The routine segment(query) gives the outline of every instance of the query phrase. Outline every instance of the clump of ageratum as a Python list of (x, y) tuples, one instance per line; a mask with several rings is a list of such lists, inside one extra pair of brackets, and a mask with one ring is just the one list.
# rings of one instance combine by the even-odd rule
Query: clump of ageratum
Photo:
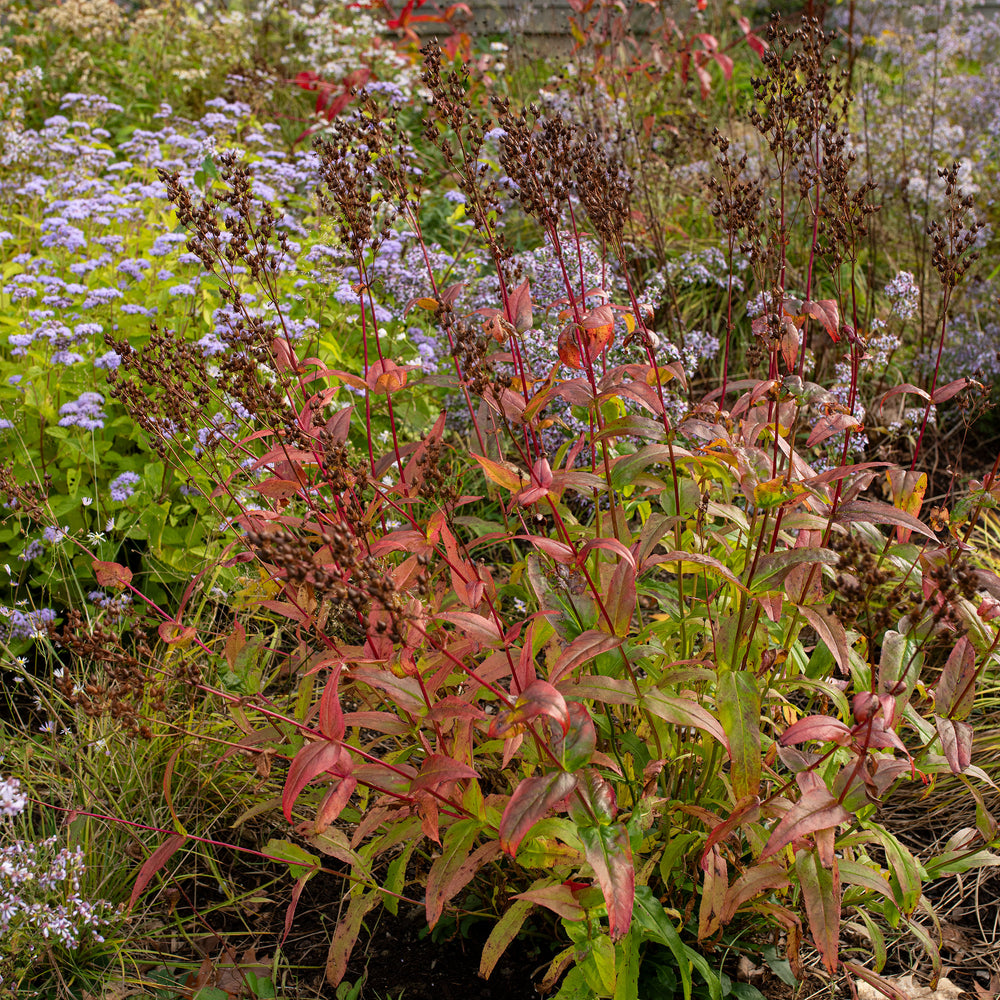
[(24, 813), (30, 800), (13, 777), (0, 780), (0, 950), (0, 996), (16, 997), (18, 983), (40, 954), (55, 945), (74, 950), (87, 942), (104, 942), (102, 931), (114, 922), (115, 910), (112, 903), (102, 899), (88, 900), (81, 894), (86, 865), (82, 848), (63, 847), (55, 836), (39, 841), (26, 840), (15, 835), (14, 819)]

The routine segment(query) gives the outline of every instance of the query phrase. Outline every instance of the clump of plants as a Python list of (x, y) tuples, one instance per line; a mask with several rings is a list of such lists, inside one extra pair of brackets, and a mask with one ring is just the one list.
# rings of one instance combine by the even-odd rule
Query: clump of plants
[[(244, 856), (281, 861), (295, 880), (283, 926), (287, 938), (304, 886), (324, 869), (347, 877), (325, 965), (327, 983), (340, 986), (371, 916), (417, 901), (438, 931), (453, 912), (492, 924), (479, 969), (487, 977), (516, 937), (533, 925), (561, 944), (540, 985), (560, 998), (759, 994), (722, 971), (733, 949), (764, 955), (789, 978), (814, 970), (897, 995), (883, 975), (892, 943), (908, 934), (941, 971), (928, 881), (995, 863), (990, 774), (974, 756), (980, 690), (997, 666), (1000, 577), (970, 549), (978, 524), (1000, 501), (999, 465), (931, 500), (922, 466), (940, 412), (966, 433), (985, 396), (979, 379), (947, 370), (952, 310), (983, 240), (958, 164), (942, 167), (925, 272), (899, 271), (878, 294), (880, 195), (855, 151), (850, 89), (818, 24), (758, 33), (736, 21), (755, 58), (746, 127), (698, 134), (702, 159), (687, 179), (705, 203), (689, 213), (701, 237), (674, 254), (640, 167), (646, 154), (676, 158), (615, 103), (604, 131), (574, 118), (574, 99), (521, 107), (461, 62), (468, 38), (424, 51), (419, 79), (380, 80), (412, 44), (412, 3), (388, 24), (402, 39), (382, 63), (350, 64), (349, 39), (293, 5), (278, 23), (303, 43), (307, 67), (283, 82), (316, 98), (313, 116), (282, 131), (248, 74), (231, 75), (203, 118), (157, 109), (158, 128), (127, 128), (108, 99), (70, 93), (57, 118), (3, 131), (4, 198), (22, 208), (6, 232), (4, 439), (15, 460), (0, 468), (13, 599), (1, 610), (8, 667), (37, 694), (18, 767), (35, 770), (33, 814), (87, 807), (87, 822), (108, 822), (110, 788), (124, 782), (134, 801), (156, 797), (135, 775), (162, 774), (164, 811), (140, 826), (157, 837), (130, 888), (132, 904), (189, 850), (231, 850), (218, 824), (235, 819)], [(884, 807), (942, 774), (967, 791), (975, 820), (920, 857), (884, 822)], [(650, 78), (694, 84), (735, 67), (696, 15)], [(914, 353), (908, 325), (933, 284), (938, 319), (920, 318), (927, 378), (902, 372)], [(23, 125), (36, 74), (9, 56), (14, 118)], [(223, 980), (203, 967), (176, 975), (166, 960), (161, 982), (220, 991)], [(202, 922), (198, 893), (179, 878), (168, 908)], [(232, 991), (255, 990), (264, 973), (249, 958)], [(105, 740), (133, 763), (128, 781), (104, 758)], [(229, 908), (258, 897), (217, 877)], [(100, 4), (114, 39), (138, 26)], [(210, 48), (196, 16), (178, 9), (177, 23)], [(403, 96), (427, 94), (419, 130)], [(841, 938), (845, 922), (865, 928), (864, 948)], [(253, 27), (259, 55), (270, 37), (267, 19)], [(142, 927), (143, 958), (161, 950)], [(610, 68), (597, 35), (594, 68)], [(87, 61), (63, 52), (68, 74)]]
[[(408, 303), (448, 345), (449, 359), (431, 380), (393, 354), (378, 316), (371, 262), (400, 216), (420, 246), (420, 176), (403, 157), (393, 113), (370, 100), (319, 143), (322, 206), (329, 212), (357, 294), (364, 356), (354, 372), (305, 355), (280, 320), (245, 314), (236, 265), (267, 289), (284, 246), (273, 214), (253, 200), (246, 168), (231, 157), (204, 196), (163, 175), (193, 252), (237, 314), (216, 363), (227, 397), (256, 417), (255, 431), (211, 442), (246, 468), (217, 483), (216, 494), (237, 504), (235, 559), (258, 567), (271, 592), (255, 606), (274, 614), (293, 639), (294, 708), (282, 709), (266, 694), (228, 695), (243, 751), (287, 761), (280, 804), (294, 839), (300, 886), (329, 857), (350, 868), (351, 881), (327, 957), (327, 979), (340, 983), (367, 914), (419, 895), (432, 928), (469, 891), (496, 920), (480, 961), (486, 977), (533, 913), (558, 917), (566, 943), (542, 981), (561, 996), (635, 997), (657, 987), (692, 993), (695, 972), (715, 998), (724, 990), (715, 955), (733, 927), (779, 934), (794, 976), (811, 946), (828, 977), (867, 982), (885, 992), (886, 932), (913, 934), (941, 970), (933, 935), (919, 913), (925, 880), (991, 863), (995, 825), (981, 794), (990, 777), (972, 761), (976, 685), (997, 664), (997, 577), (968, 563), (966, 541), (980, 514), (1000, 500), (996, 469), (926, 525), (918, 438), (911, 468), (850, 459), (873, 333), (857, 322), (856, 269), (874, 211), (871, 183), (857, 174), (842, 124), (848, 106), (819, 27), (808, 22), (796, 33), (772, 32), (751, 122), (771, 154), (780, 199), (767, 198), (762, 175), (718, 135), (714, 209), (730, 248), (747, 258), (761, 303), (749, 331), (749, 377), (723, 372), (720, 386), (673, 413), (666, 399), (686, 373), (658, 338), (631, 283), (625, 231), (632, 185), (620, 162), (580, 127), (497, 99), (489, 115), (467, 102), (468, 79), (427, 50), (423, 80), (431, 95), (426, 136), (451, 170), (499, 282), (493, 307), (463, 313), (460, 285), (438, 285)], [(152, 435), (164, 406), (182, 423), (196, 412), (206, 371), (164, 337), (139, 350), (119, 341), (113, 393)], [(900, 787), (942, 774), (957, 774), (978, 804), (975, 828), (956, 830), (942, 852), (918, 860), (880, 820), (880, 810)], [(512, 273), (498, 184), (480, 166), (485, 142), (494, 128), (505, 183), (521, 210), (535, 221), (564, 280), (559, 298), (541, 304)], [(935, 233), (935, 267), (946, 291), (958, 285), (973, 259), (975, 226), (953, 170), (943, 174), (950, 209)], [(624, 283), (623, 302), (584, 275), (584, 232), (592, 233)], [(560, 317), (554, 364), (535, 368), (530, 345), (540, 307)], [(804, 213), (813, 230), (806, 269), (791, 292), (790, 218)], [(884, 391), (922, 393), (923, 414), (977, 388), (967, 379)], [(248, 635), (238, 616), (235, 628), (191, 636), (236, 656)], [(429, 427), (414, 422), (412, 396), (453, 399)], [(849, 913), (867, 928), (868, 950), (841, 947), (840, 926)], [(846, 399), (824, 386), (823, 354), (847, 371)], [(614, 364), (607, 353), (617, 339), (630, 354)], [(737, 329), (730, 308), (726, 357)], [(884, 481), (891, 503), (871, 494)]]

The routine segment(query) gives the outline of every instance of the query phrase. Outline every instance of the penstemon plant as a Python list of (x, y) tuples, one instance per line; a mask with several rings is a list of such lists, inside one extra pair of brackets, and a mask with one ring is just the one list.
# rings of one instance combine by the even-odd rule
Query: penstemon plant
[[(997, 665), (1000, 578), (969, 563), (966, 542), (980, 513), (1000, 502), (997, 464), (946, 519), (919, 520), (927, 480), (914, 468), (851, 460), (869, 333), (860, 328), (853, 276), (871, 213), (869, 184), (850, 187), (851, 158), (838, 124), (847, 111), (816, 25), (772, 38), (753, 122), (774, 158), (774, 176), (755, 175), (719, 136), (715, 204), (731, 250), (747, 258), (763, 307), (750, 332), (763, 376), (736, 378), (726, 369), (720, 388), (677, 410), (684, 367), (661, 346), (631, 280), (625, 231), (632, 185), (605, 147), (569, 123), (496, 101), (491, 118), (467, 102), (468, 80), (426, 51), (427, 135), (446, 161), (497, 276), (498, 301), (464, 312), (461, 284), (440, 285), (434, 272), (406, 309), (428, 317), (450, 357), (423, 377), (390, 350), (372, 260), (399, 221), (431, 260), (420, 226), (421, 187), (393, 117), (365, 98), (318, 143), (321, 205), (330, 212), (358, 306), (365, 353), (355, 372), (303, 355), (277, 308), (267, 319), (247, 313), (237, 266), (267, 291), (286, 248), (275, 215), (254, 202), (245, 165), (229, 156), (202, 196), (168, 172), (163, 178), (194, 253), (233, 307), (214, 375), (167, 335), (139, 351), (118, 340), (112, 393), (153, 436), (162, 404), (180, 421), (194, 419), (207, 386), (256, 417), (252, 434), (223, 430), (213, 444), (233, 471), (215, 489), (237, 507), (233, 564), (254, 562), (269, 584), (257, 604), (287, 629), (297, 690), (290, 710), (264, 692), (227, 693), (242, 753), (287, 760), (280, 806), (298, 841), (285, 845), (300, 887), (326, 856), (349, 866), (351, 882), (326, 961), (329, 982), (340, 983), (367, 914), (420, 894), (432, 928), (474, 883), (496, 919), (479, 967), (486, 977), (534, 911), (556, 914), (569, 941), (542, 979), (560, 997), (637, 997), (671, 966), (689, 998), (696, 972), (714, 998), (724, 991), (718, 963), (708, 958), (733, 922), (781, 931), (793, 973), (802, 975), (806, 928), (826, 974), (863, 980), (887, 993), (885, 927), (915, 935), (940, 969), (934, 938), (918, 914), (925, 880), (989, 863), (996, 830), (978, 784), (991, 781), (972, 761), (972, 717), (978, 680)], [(976, 829), (957, 830), (942, 852), (918, 860), (878, 817), (899, 784), (956, 774), (978, 803)], [(538, 302), (514, 272), (504, 228), (505, 195), (483, 163), (487, 133), (496, 138), (506, 189), (538, 226), (564, 284), (555, 302)], [(942, 280), (961, 278), (970, 249), (959, 192), (951, 225), (939, 233)], [(594, 238), (622, 279), (618, 296), (589, 282), (583, 248)], [(540, 369), (531, 345), (541, 307), (559, 319), (554, 362)], [(853, 910), (868, 928), (874, 960), (840, 949), (840, 923)], [(812, 380), (818, 355), (833, 352), (848, 374), (845, 399)], [(793, 215), (813, 231), (798, 296), (791, 291)], [(240, 621), (225, 635), (185, 638), (222, 645), (231, 666), (251, 639)], [(923, 391), (928, 409), (975, 388), (963, 379)], [(452, 401), (428, 427), (413, 419), (430, 391)], [(885, 480), (892, 503), (872, 498), (876, 481)], [(617, 337), (627, 354), (618, 364), (607, 353)]]

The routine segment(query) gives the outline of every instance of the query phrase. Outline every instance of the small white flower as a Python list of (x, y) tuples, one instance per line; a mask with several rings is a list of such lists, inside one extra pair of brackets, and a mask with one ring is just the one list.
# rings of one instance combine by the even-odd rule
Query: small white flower
[(89, 496), (81, 498), (81, 502), (84, 507), (89, 507), (93, 502), (93, 498)]
[(92, 545), (96, 545), (106, 541), (106, 537), (104, 533), (93, 532), (89, 532), (87, 536), (87, 541)]
[(104, 531), (107, 533), (112, 532), (115, 528), (115, 518), (112, 517), (107, 520)]

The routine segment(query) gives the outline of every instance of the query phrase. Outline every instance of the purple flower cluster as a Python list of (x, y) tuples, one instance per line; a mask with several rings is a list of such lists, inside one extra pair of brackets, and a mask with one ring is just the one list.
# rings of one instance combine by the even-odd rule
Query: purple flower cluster
[(47, 625), (55, 621), (56, 613), (53, 609), (43, 608), (24, 611), (17, 608), (0, 607), (0, 617), (6, 619), (6, 624), (0, 626), (0, 636), (5, 642), (30, 639), (45, 634)]
[(109, 493), (111, 501), (116, 502), (125, 502), (133, 495), (136, 486), (142, 478), (137, 474), (131, 471), (127, 471), (122, 473), (110, 482), (109, 487)]
[(62, 405), (59, 411), (59, 425), (64, 427), (77, 426), (90, 431), (104, 428), (104, 422), (107, 417), (103, 409), (104, 397), (96, 392), (84, 392), (76, 400)]
[[(96, 941), (104, 941), (99, 929), (110, 924), (112, 904), (104, 900), (90, 902), (81, 898), (81, 880), (87, 868), (82, 848), (59, 848), (57, 837), (51, 837), (38, 842), (18, 840), (0, 848), (0, 937), (17, 932), (26, 943), (28, 952), (33, 955), (40, 947), (42, 941), (56, 943), (75, 950), (85, 935)], [(16, 815), (25, 809), (26, 800), (14, 778), (0, 783), (0, 809), (7, 815)]]

